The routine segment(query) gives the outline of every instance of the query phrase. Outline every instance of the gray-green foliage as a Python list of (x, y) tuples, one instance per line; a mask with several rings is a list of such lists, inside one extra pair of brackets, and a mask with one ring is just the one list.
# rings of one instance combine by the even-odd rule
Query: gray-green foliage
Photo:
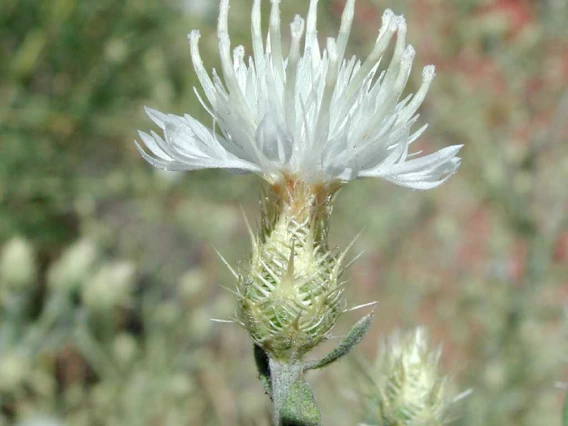
[[(194, 319), (191, 301), (187, 299), (186, 292), (196, 295), (204, 288), (198, 274), (192, 273), (170, 289), (177, 297), (169, 298), (155, 288), (143, 289), (135, 279), (136, 269), (130, 262), (105, 259), (96, 243), (83, 240), (68, 247), (48, 270), (49, 281), (41, 304), (35, 308), (33, 302), (40, 290), (37, 280), (13, 286), (13, 273), (3, 266), (0, 281), (0, 406), (12, 409), (0, 415), (0, 424), (26, 418), (35, 412), (52, 412), (57, 405), (61, 407), (58, 412), (69, 425), (132, 425), (149, 424), (158, 417), (169, 424), (193, 424), (202, 420), (208, 404), (199, 396), (196, 376), (206, 366), (207, 350), (201, 347), (200, 329), (205, 318)], [(14, 243), (10, 242), (4, 251), (2, 261), (7, 257), (14, 261)], [(27, 265), (32, 271), (37, 266), (33, 262)], [(209, 424), (216, 424), (214, 417)], [(22, 267), (22, 262), (13, 266)]]
[[(0, 34), (3, 49), (8, 52), (0, 64), (3, 100), (0, 106), (0, 124), (2, 143), (2, 160), (0, 167), (1, 195), (4, 207), (0, 214), (0, 238), (6, 238), (16, 231), (29, 235), (41, 243), (40, 249), (43, 254), (76, 237), (80, 223), (71, 205), (88, 194), (96, 200), (112, 197), (112, 186), (133, 188), (134, 182), (126, 175), (117, 176), (118, 165), (131, 164), (128, 153), (131, 149), (132, 127), (123, 125), (140, 115), (144, 101), (176, 103), (191, 83), (180, 66), (174, 66), (182, 59), (169, 51), (168, 25), (177, 12), (174, 6), (166, 7), (153, 1), (102, 0), (93, 3), (75, 0), (38, 1), (28, 0), (6, 0), (2, 5), (0, 20)], [(178, 29), (191, 24), (191, 19), (177, 21)]]
[(562, 418), (563, 420), (563, 426), (567, 426), (568, 424), (568, 394), (567, 392), (564, 403), (563, 414)]
[(348, 354), (368, 334), (373, 314), (368, 314), (358, 321), (333, 351), (320, 360), (304, 362), (296, 362), (292, 365), (285, 362), (271, 360), (265, 351), (258, 345), (254, 344), (254, 356), (260, 380), (264, 387), (266, 392), (273, 402), (276, 418), (275, 422), (281, 421), (282, 426), (292, 426), (296, 425), (317, 426), (322, 424), (321, 414), (311, 387), (305, 380), (305, 372), (326, 367)]

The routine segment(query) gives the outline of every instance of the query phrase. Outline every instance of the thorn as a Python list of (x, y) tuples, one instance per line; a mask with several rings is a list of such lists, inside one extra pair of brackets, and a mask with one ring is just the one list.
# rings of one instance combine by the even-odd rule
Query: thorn
[(238, 279), (239, 277), (239, 276), (236, 272), (230, 265), (227, 261), (216, 248), (213, 247), (213, 248), (222, 261), (227, 267), (234, 277)]
[(345, 313), (354, 311), (371, 306), (376, 307), (374, 306), (378, 305), (378, 301), (375, 301), (364, 304), (358, 305), (348, 309), (345, 310), (341, 313)]
[(348, 252), (353, 246), (354, 244), (361, 235), (363, 233), (364, 229), (362, 229), (353, 239), (348, 245), (345, 250), (341, 253), (338, 260), (338, 264), (344, 263), (343, 262)]
[(217, 323), (230, 324), (235, 324), (235, 321), (233, 320), (229, 320), (219, 319), (211, 318), (210, 320)]
[(238, 290), (236, 291), (229, 288), (221, 284), (218, 284), (221, 288), (229, 292), (235, 296), (239, 299), (240, 299), (243, 297)]
[(343, 267), (343, 271), (345, 271), (354, 263), (363, 255), (365, 251), (363, 250), (360, 252), (352, 259)]
[(253, 232), (252, 228), (249, 222), (243, 207), (241, 203), (240, 205), (240, 209), (242, 213), (247, 229), (249, 236), (251, 240), (251, 244), (255, 247), (256, 247), (256, 239)]
[(294, 267), (295, 245), (295, 239), (292, 243), (292, 245), (290, 253), (290, 258), (289, 256), (286, 272), (282, 278), (282, 282), (284, 285), (288, 284), (293, 285), (294, 281)]
[(279, 280), (279, 278), (276, 274), (261, 257), (259, 260), (262, 267), (268, 272), (270, 276), (274, 281), (276, 284)]
[(307, 248), (309, 249), (312, 254), (314, 250), (314, 231), (315, 227), (310, 224), (307, 237), (306, 244)]
[(299, 331), (301, 327), (300, 322), (301, 317), (302, 313), (301, 311), (293, 320), (291, 325), (298, 331)]
[(341, 339), (346, 336), (344, 335), (336, 335), (331, 333), (327, 333), (325, 336), (325, 339), (329, 341), (334, 341), (340, 339)]
[(452, 402), (457, 402), (467, 397), (473, 393), (473, 389), (469, 389), (463, 392), (462, 392), (452, 399)]

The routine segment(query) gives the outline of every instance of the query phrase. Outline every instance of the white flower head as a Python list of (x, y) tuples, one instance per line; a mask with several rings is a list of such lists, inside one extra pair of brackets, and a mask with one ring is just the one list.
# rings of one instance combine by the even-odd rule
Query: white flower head
[[(189, 34), (192, 62), (205, 96), (198, 99), (214, 119), (214, 128), (208, 128), (188, 115), (178, 116), (147, 109), (148, 116), (163, 130), (164, 138), (155, 133), (139, 133), (148, 153), (137, 144), (143, 157), (154, 166), (169, 170), (192, 170), (210, 168), (222, 168), (237, 172), (255, 172), (273, 184), (290, 174), (306, 182), (345, 181), (365, 177), (380, 177), (402, 186), (426, 190), (440, 185), (459, 168), (460, 159), (456, 156), (462, 145), (451, 146), (429, 155), (418, 157), (409, 153), (409, 147), (426, 129), (426, 125), (415, 131), (410, 130), (418, 118), (417, 110), (424, 98), (435, 73), (433, 65), (425, 67), (422, 74), (422, 84), (416, 93), (400, 100), (409, 76), (415, 52), (405, 41), (406, 25), (404, 18), (387, 9), (382, 18), (382, 25), (372, 51), (364, 61), (343, 58), (354, 16), (355, 0), (348, 0), (342, 15), (340, 31), (336, 39), (329, 37), (322, 52), (317, 39), (317, 0), (311, 0), (306, 21), (297, 15), (290, 26), (291, 40), (287, 58), (282, 49), (279, 0), (272, 0), (268, 35), (264, 44), (261, 30), (261, 0), (254, 0), (252, 11), (252, 55), (245, 63), (245, 52), (242, 46), (236, 47), (231, 54), (228, 26), (229, 0), (221, 0), (217, 32), (221, 66), (220, 76), (214, 69), (211, 76), (205, 71), (198, 47), (199, 33), (196, 29)], [(396, 39), (392, 57), (386, 71), (377, 71), (392, 38)]]

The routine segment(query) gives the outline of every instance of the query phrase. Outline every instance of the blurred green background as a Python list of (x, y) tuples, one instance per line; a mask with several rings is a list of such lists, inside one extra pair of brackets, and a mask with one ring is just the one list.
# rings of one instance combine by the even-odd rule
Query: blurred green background
[[(233, 286), (232, 278), (215, 253), (215, 247), (233, 264), (246, 260), (249, 244), (240, 204), (252, 221), (257, 220), (259, 178), (209, 171), (180, 174), (158, 172), (142, 160), (133, 145), (137, 129), (154, 129), (142, 106), (179, 114), (187, 112), (209, 124), (192, 90), (196, 80), (189, 57), (186, 35), (194, 27), (202, 31), (201, 48), (207, 69), (218, 65), (215, 31), (217, 0), (3, 0), (0, 9), (0, 321), (0, 425), (268, 425), (270, 406), (254, 370), (250, 340), (238, 326), (212, 323), (211, 318), (229, 318), (235, 307), (233, 296), (218, 285)], [(417, 90), (422, 65), (436, 63), (438, 75), (420, 112), (430, 128), (417, 144), (428, 152), (450, 144), (464, 143), (462, 168), (443, 187), (429, 192), (415, 192), (373, 179), (350, 183), (339, 195), (332, 225), (332, 242), (343, 247), (362, 229), (352, 254), (364, 250), (364, 256), (350, 268), (347, 295), (352, 305), (379, 300), (372, 332), (353, 357), (310, 376), (328, 426), (372, 422), (367, 375), (360, 366), (372, 363), (381, 340), (394, 330), (422, 324), (429, 328), (436, 343), (443, 343), (442, 364), (458, 391), (473, 388), (473, 394), (455, 406), (455, 426), (560, 426), (563, 392), (556, 383), (568, 380), (568, 320), (562, 309), (568, 305), (568, 26), (568, 3), (564, 0), (379, 0), (359, 0), (348, 53), (364, 57), (374, 42), (384, 8), (405, 14), (417, 56), (408, 91)], [(250, 0), (231, 0), (231, 43), (249, 46)], [(319, 0), (319, 38), (336, 35), (344, 0)], [(283, 20), (306, 14), (308, 0), (282, 0)], [(360, 314), (347, 314), (335, 331), (339, 337)], [(329, 351), (332, 341), (316, 352)]]

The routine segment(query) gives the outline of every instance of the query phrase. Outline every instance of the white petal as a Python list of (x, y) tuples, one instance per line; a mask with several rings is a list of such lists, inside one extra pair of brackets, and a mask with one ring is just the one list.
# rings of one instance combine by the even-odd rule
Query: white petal
[(139, 135), (144, 143), (152, 153), (161, 159), (170, 161), (174, 159), (166, 153), (170, 150), (169, 149), (161, 138), (157, 139), (145, 133), (146, 132), (138, 131)]
[(403, 163), (395, 164), (391, 166), (383, 171), (378, 171), (377, 176), (383, 176), (388, 174), (395, 175), (417, 172), (434, 168), (449, 161), (454, 157), (455, 157), (463, 145), (456, 145), (444, 148), (432, 154), (407, 161)]
[(285, 127), (278, 123), (274, 113), (268, 113), (262, 121), (257, 129), (256, 138), (257, 143), (260, 149), (268, 160), (276, 162), (282, 166), (285, 166), (292, 154), (292, 149), (293, 149), (291, 136), (286, 132)]
[[(306, 22), (297, 15), (291, 26), (291, 39), (288, 57), (283, 58), (279, 0), (272, 0), (265, 45), (261, 26), (261, 0), (252, 0), (251, 29), (253, 57), (246, 61), (244, 49), (239, 45), (232, 53), (228, 29), (229, 0), (221, 0), (217, 33), (222, 75), (205, 71), (198, 47), (199, 31), (192, 31), (189, 35), (191, 58), (204, 95), (197, 98), (213, 119), (213, 130), (187, 115), (181, 117), (147, 109), (148, 116), (163, 130), (165, 139), (155, 133), (139, 133), (147, 152), (137, 145), (145, 159), (157, 167), (173, 170), (192, 170), (202, 168), (223, 168), (236, 172), (254, 171), (271, 181), (291, 172), (308, 181), (340, 179), (349, 180), (361, 177), (380, 177), (400, 185), (418, 189), (428, 189), (441, 184), (459, 167), (460, 161), (456, 156), (461, 146), (448, 147), (432, 154), (420, 157), (420, 152), (409, 155), (409, 147), (426, 129), (426, 124), (417, 130), (411, 129), (419, 117), (417, 112), (427, 93), (434, 74), (434, 66), (424, 67), (422, 82), (417, 92), (400, 101), (410, 74), (415, 52), (406, 42), (407, 29), (405, 19), (389, 10), (384, 12), (380, 30), (371, 53), (363, 62), (354, 58), (343, 60), (354, 17), (355, 0), (346, 0), (337, 39), (327, 38), (326, 48), (320, 52), (317, 30), (317, 0), (309, 0)], [(396, 33), (395, 48), (389, 48)], [(299, 51), (303, 39), (305, 49)], [(384, 54), (393, 51), (390, 59)]]
[(161, 112), (148, 107), (144, 107), (145, 110), (147, 114), (155, 124), (156, 123), (162, 130), (165, 129), (165, 122), (168, 121), (168, 115)]

